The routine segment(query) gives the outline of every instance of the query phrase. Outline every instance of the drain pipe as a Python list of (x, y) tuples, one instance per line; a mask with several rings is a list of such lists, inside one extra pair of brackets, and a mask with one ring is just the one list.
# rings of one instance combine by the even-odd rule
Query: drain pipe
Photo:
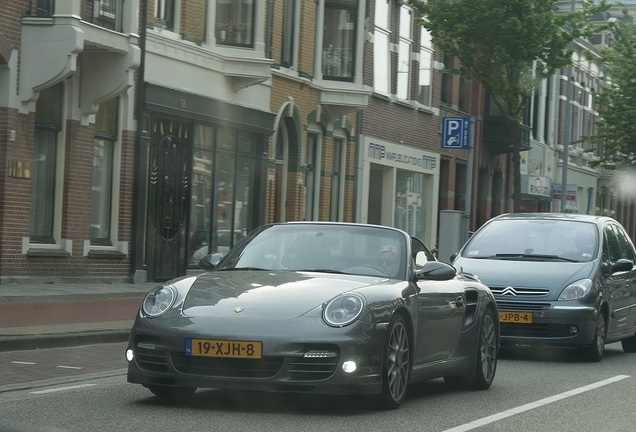
[(354, 186), (355, 184), (353, 199), (353, 222), (361, 222), (362, 215), (359, 205), (363, 191), (363, 186), (361, 183), (363, 177), (361, 174), (364, 167), (364, 152), (363, 145), (360, 141), (363, 128), (363, 109), (358, 109), (356, 112), (356, 130), (355, 134), (356, 156), (356, 162), (354, 174)]
[(265, 54), (266, 58), (271, 59), (273, 56), (273, 35), (272, 37), (273, 20), (274, 6), (275, 0), (267, 0), (267, 12), (266, 33), (266, 37)]
[(146, 180), (140, 178), (141, 166), (143, 127), (143, 112), (145, 100), (145, 62), (146, 48), (148, 0), (141, 0), (142, 13), (140, 23), (141, 28), (140, 33), (139, 43), (141, 54), (140, 64), (137, 73), (135, 110), (136, 122), (135, 147), (134, 154), (134, 165), (132, 211), (131, 242), (131, 259), (130, 263), (131, 269), (131, 281), (135, 284), (135, 276), (140, 254), (143, 249), (143, 245), (138, 246), (138, 234), (140, 230), (139, 223), (139, 215), (142, 214), (140, 207), (143, 203), (143, 197), (139, 191), (141, 182)]

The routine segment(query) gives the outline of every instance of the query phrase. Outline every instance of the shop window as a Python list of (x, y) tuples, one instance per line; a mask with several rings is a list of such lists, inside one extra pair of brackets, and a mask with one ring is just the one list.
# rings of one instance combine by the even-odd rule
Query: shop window
[(218, 128), (217, 137), (216, 169), (214, 175), (216, 184), (215, 193), (216, 209), (212, 242), (212, 251), (225, 253), (254, 228), (254, 211), (255, 193), (254, 189), (256, 165), (256, 135), (227, 128)]
[(95, 120), (95, 136), (93, 164), (92, 205), (91, 204), (90, 238), (91, 245), (113, 245), (113, 226), (116, 222), (113, 209), (117, 207), (116, 202), (118, 196), (114, 172), (115, 166), (115, 157), (119, 153), (116, 149), (118, 132), (118, 103), (120, 99), (116, 98), (108, 102), (101, 104)]
[(63, 167), (57, 166), (63, 154), (63, 145), (59, 141), (59, 134), (62, 124), (61, 114), (63, 110), (63, 84), (59, 84), (41, 92), (36, 103), (35, 126), (35, 135), (33, 151), (30, 226), (30, 239), (31, 243), (55, 244), (60, 235), (61, 201), (61, 188)]
[(398, 169), (396, 173), (395, 210), (394, 223), (395, 227), (402, 229), (410, 234), (423, 239), (425, 224), (423, 206), (425, 200), (424, 193), (424, 174), (411, 171)]
[(323, 38), (323, 50), (322, 69), (323, 77), (330, 80), (353, 81), (355, 58), (356, 25), (357, 21), (358, 7), (357, 0), (336, 1), (326, 0), (325, 4)]
[(217, 3), (215, 32), (217, 39), (217, 44), (225, 45), (246, 46), (253, 46), (254, 40), (254, 23), (255, 0), (219, 0)]
[(193, 150), (191, 210), (189, 228), (188, 259), (191, 266), (197, 266), (200, 259), (209, 253), (211, 220), (213, 191), (213, 156), (214, 130), (211, 126), (195, 125), (194, 129)]

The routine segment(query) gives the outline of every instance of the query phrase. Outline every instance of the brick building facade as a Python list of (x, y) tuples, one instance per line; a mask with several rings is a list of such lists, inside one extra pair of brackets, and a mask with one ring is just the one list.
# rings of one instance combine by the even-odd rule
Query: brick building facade
[[(469, 233), (491, 217), (511, 210), (512, 170), (510, 155), (497, 138), (501, 122), (489, 112), (489, 100), (479, 83), (441, 72), (457, 62), (434, 49), (428, 32), (416, 25), (414, 13), (405, 2), (384, 0), (210, 1), (203, 0), (106, 2), (82, 0), (29, 2), (10, 0), (0, 22), (0, 282), (133, 280), (161, 280), (199, 272), (198, 259), (208, 252), (225, 252), (259, 224), (282, 221), (311, 220), (373, 223), (396, 226), (436, 247), (447, 211), (462, 214), (453, 229)], [(529, 211), (560, 211), (553, 191), (565, 168), (577, 191), (564, 210), (614, 215), (633, 234), (636, 229), (633, 199), (619, 176), (589, 169), (589, 151), (574, 145), (565, 165), (563, 126), (568, 105), (575, 108), (571, 119), (581, 133), (594, 127), (594, 108), (578, 101), (567, 102), (565, 70), (539, 87), (529, 109), (527, 147), (522, 159), (523, 207)], [(442, 146), (443, 118), (469, 118), (472, 149)], [(599, 71), (580, 55), (574, 65), (576, 95), (589, 94)]]
[[(133, 169), (135, 133), (131, 90), (134, 72), (139, 64), (140, 54), (136, 36), (138, 11), (136, 7), (120, 11), (117, 21), (102, 11), (93, 11), (93, 3), (76, 1), (56, 3), (13, 1), (6, 1), (0, 28), (0, 162), (0, 283), (26, 282), (130, 280), (130, 251)], [(102, 130), (102, 124), (109, 124), (108, 130)]]

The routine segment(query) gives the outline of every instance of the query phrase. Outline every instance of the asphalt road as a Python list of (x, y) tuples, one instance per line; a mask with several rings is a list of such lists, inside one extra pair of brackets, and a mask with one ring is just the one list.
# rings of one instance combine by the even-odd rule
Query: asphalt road
[(412, 387), (406, 402), (396, 411), (374, 411), (362, 397), (322, 397), (199, 390), (186, 405), (171, 405), (158, 400), (142, 387), (125, 382), (124, 343), (64, 348), (0, 353), (0, 431), (10, 432), (109, 431), (133, 430), (148, 431), (299, 431), (469, 431), (594, 431), (620, 432), (631, 430), (636, 422), (636, 355), (623, 353), (619, 344), (609, 345), (602, 363), (582, 363), (574, 353), (555, 350), (531, 350), (507, 354), (500, 360), (495, 382), (489, 391), (449, 390), (440, 379)]

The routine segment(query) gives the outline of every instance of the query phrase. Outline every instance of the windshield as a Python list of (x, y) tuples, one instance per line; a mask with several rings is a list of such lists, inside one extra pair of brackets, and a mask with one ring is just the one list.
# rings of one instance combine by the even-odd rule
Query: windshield
[(596, 225), (592, 223), (573, 221), (538, 219), (518, 219), (506, 220), (502, 219), (491, 222), (475, 233), (466, 245), (462, 252), (462, 257), (473, 258), (530, 259), (561, 260), (565, 261), (584, 262), (593, 260), (598, 255), (598, 236)]
[(406, 237), (399, 231), (388, 228), (339, 224), (320, 224), (303, 223), (274, 225), (264, 227), (251, 234), (244, 242), (229, 252), (216, 270), (249, 269), (304, 271), (313, 271), (379, 276), (404, 279), (409, 258), (407, 254)]

